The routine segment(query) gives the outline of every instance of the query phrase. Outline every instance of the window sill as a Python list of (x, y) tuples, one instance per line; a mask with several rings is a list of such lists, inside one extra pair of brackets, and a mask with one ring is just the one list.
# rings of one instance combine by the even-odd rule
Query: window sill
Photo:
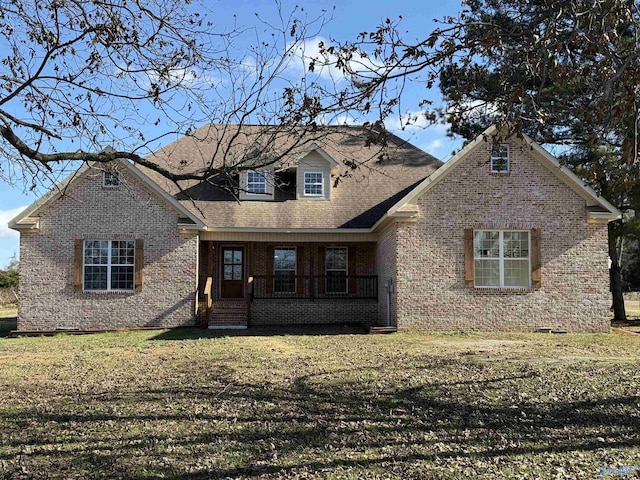
[(518, 288), (512, 287), (493, 288), (491, 287), (475, 287), (472, 289), (475, 294), (482, 295), (524, 295), (532, 293), (536, 290), (531, 287)]
[(258, 193), (240, 192), (238, 197), (240, 201), (274, 201), (274, 194), (269, 192), (265, 193)]
[(319, 201), (325, 201), (330, 200), (330, 199), (323, 195), (322, 196), (316, 195), (302, 195), (297, 198), (300, 200)]
[(83, 290), (81, 293), (84, 295), (96, 295), (100, 296), (109, 295), (132, 295), (136, 293), (135, 290)]
[(491, 171), (490, 174), (492, 176), (510, 176), (510, 171), (504, 172)]

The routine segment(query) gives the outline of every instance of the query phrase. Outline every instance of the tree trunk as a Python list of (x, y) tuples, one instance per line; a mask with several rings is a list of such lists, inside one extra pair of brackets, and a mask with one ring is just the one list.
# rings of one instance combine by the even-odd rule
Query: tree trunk
[(626, 316), (623, 293), (621, 275), (621, 266), (619, 262), (619, 256), (616, 245), (616, 236), (614, 232), (614, 222), (610, 222), (608, 226), (608, 246), (611, 263), (610, 272), (610, 289), (612, 296), (612, 307), (614, 314), (614, 320), (621, 321), (625, 321), (627, 320)]

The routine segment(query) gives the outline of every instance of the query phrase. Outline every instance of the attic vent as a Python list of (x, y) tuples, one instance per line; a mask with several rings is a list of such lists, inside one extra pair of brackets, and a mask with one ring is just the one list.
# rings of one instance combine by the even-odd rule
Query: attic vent
[(508, 174), (510, 170), (509, 144), (499, 144), (493, 145), (491, 153), (491, 173)]
[(103, 171), (102, 183), (103, 187), (112, 188), (116, 188), (120, 186), (121, 182), (120, 173), (116, 171), (111, 172)]

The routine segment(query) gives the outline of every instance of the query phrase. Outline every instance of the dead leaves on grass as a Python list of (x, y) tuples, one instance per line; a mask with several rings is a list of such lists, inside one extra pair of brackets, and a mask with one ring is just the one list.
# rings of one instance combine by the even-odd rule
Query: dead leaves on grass
[[(46, 368), (11, 364), (12, 374), (1, 380), (4, 400), (0, 407), (0, 478), (541, 478), (595, 478), (601, 465), (633, 465), (639, 460), (640, 402), (637, 391), (640, 375), (633, 364), (609, 360), (533, 361), (518, 358), (531, 344), (494, 344), (489, 355), (504, 358), (490, 361), (460, 353), (478, 350), (473, 343), (449, 345), (450, 353), (444, 356), (433, 343), (421, 350), (416, 337), (408, 338), (411, 347), (403, 350), (400, 335), (388, 341), (370, 337), (280, 337), (275, 344), (262, 337), (152, 342), (140, 332), (69, 341), (66, 350), (53, 357)], [(555, 349), (557, 356), (586, 351), (578, 341)], [(33, 339), (34, 355), (60, 340)]]

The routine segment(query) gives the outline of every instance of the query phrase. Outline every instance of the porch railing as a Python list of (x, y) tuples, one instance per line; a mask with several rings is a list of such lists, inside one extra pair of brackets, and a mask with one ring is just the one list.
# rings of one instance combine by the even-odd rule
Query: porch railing
[(377, 276), (371, 275), (347, 276), (343, 275), (323, 276), (283, 275), (254, 275), (250, 284), (250, 299), (307, 299), (311, 300), (320, 299), (378, 299), (378, 291)]

